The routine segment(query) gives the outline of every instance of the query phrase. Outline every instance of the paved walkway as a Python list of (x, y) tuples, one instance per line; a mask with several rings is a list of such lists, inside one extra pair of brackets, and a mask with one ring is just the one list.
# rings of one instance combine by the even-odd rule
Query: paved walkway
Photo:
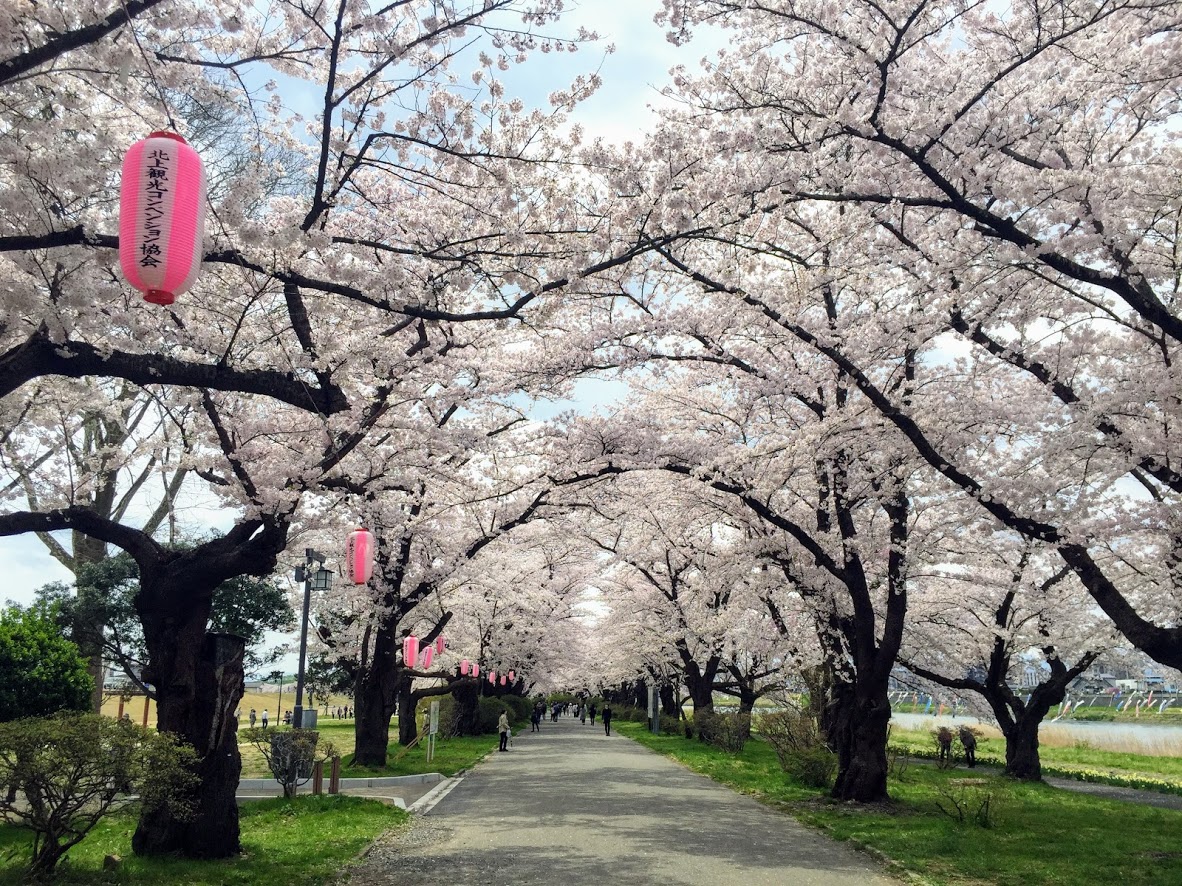
[(850, 884), (897, 886), (870, 858), (796, 824), (792, 819), (691, 772), (621, 736), (605, 737), (602, 728), (564, 718), (559, 724), (545, 723), (541, 734), (519, 734), (510, 753), (494, 753), (462, 779), (409, 828), (382, 840), (349, 879), (350, 886), (397, 886), (442, 881), (459, 886), (601, 886), (605, 883), (674, 886), (846, 886)]

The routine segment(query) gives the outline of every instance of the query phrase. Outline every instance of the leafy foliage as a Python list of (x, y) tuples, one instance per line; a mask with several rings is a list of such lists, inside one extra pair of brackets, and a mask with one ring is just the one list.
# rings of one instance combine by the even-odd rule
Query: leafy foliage
[[(131, 680), (136, 680), (147, 658), (142, 630), (135, 608), (135, 599), (139, 589), (139, 570), (131, 555), (120, 553), (101, 561), (79, 567), (76, 589), (57, 581), (38, 589), (38, 598), (57, 608), (60, 623), (76, 643), (102, 649), (105, 658), (117, 663)], [(215, 589), (209, 631), (235, 634), (247, 639), (246, 671), (256, 670), (271, 657), (260, 656), (258, 649), (268, 631), (283, 631), (295, 626), (295, 616), (282, 586), (274, 578), (243, 575), (228, 579)], [(191, 543), (171, 546), (179, 551), (192, 549)], [(101, 626), (101, 635), (94, 627)]]
[(195, 758), (190, 749), (178, 744), (172, 736), (94, 714), (62, 713), (46, 718), (29, 718), (0, 724), (0, 784), (9, 785), (9, 793), (0, 802), (0, 811), (34, 833), (29, 874), (34, 880), (50, 877), (62, 857), (108, 813), (120, 793), (135, 792), (182, 818), (190, 812), (180, 799), (195, 779), (186, 766)]
[(44, 716), (63, 710), (85, 710), (89, 707), (92, 682), (77, 646), (62, 635), (56, 622), (57, 611), (52, 604), (41, 603), (28, 608), (11, 606), (0, 612), (0, 722), (26, 717)]

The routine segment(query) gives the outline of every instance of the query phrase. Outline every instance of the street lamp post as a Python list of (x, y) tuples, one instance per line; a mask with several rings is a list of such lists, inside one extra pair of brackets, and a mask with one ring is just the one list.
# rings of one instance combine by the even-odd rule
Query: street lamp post
[[(292, 724), (294, 728), (304, 728), (303, 698), (310, 603), (310, 596), (313, 589), (324, 591), (331, 588), (332, 574), (323, 568), (325, 556), (310, 548), (305, 548), (305, 564), (296, 568), (295, 579), (304, 583), (304, 592), (302, 612), (299, 659), (296, 690), (296, 699), (293, 713)], [(312, 570), (313, 562), (319, 566), (316, 570)]]

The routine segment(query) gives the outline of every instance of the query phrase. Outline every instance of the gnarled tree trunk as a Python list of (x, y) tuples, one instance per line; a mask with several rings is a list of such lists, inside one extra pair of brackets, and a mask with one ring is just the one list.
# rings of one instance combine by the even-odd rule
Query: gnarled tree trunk
[[(175, 734), (196, 749), (199, 784), (192, 797), (197, 816), (192, 820), (177, 819), (166, 808), (144, 807), (131, 843), (134, 853), (141, 855), (179, 853), (192, 858), (224, 858), (240, 852), (236, 791), (241, 771), (234, 714), (242, 697), (244, 686), (243, 662), (245, 639), (225, 634), (204, 634), (208, 610), (189, 612), (186, 619), (145, 620), (145, 636), (152, 635), (150, 679), (157, 688), (158, 730)], [(172, 638), (171, 652), (163, 652), (160, 646)]]

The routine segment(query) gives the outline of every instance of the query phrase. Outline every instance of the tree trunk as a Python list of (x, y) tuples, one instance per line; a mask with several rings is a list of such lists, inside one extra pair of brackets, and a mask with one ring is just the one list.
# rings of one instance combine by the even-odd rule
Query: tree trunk
[(413, 694), (410, 679), (399, 684), (397, 692), (399, 739), (399, 744), (403, 746), (409, 745), (418, 735), (418, 727), (416, 713), (416, 700)]
[[(158, 855), (178, 852), (189, 858), (224, 858), (240, 852), (238, 808), (235, 796), (241, 771), (234, 715), (244, 691), (244, 638), (223, 634), (204, 634), (209, 607), (190, 609), (186, 618), (164, 619), (144, 618), (145, 639), (150, 636), (151, 679), (157, 690), (158, 730), (175, 734), (196, 750), (199, 784), (190, 797), (197, 816), (191, 820), (178, 820), (166, 808), (144, 807), (131, 844), (136, 855)], [(172, 639), (171, 652), (161, 651), (161, 643)]]
[(858, 692), (853, 685), (840, 683), (835, 686), (835, 706), (833, 710), (833, 737), (838, 758), (838, 772), (831, 796), (836, 799), (864, 803), (888, 801), (887, 786), (887, 735), (891, 710), (884, 683), (880, 690), (868, 691), (865, 687)]
[(1013, 727), (1005, 732), (1006, 744), (1006, 760), (1005, 775), (1017, 779), (1029, 781), (1041, 781), (1041, 769), (1038, 730), (1042, 718), (1022, 717), (1014, 723)]
[(452, 694), (455, 706), (453, 730), (454, 734), (460, 736), (480, 734), (479, 706), (479, 684), (471, 680), (460, 680), (453, 685)]
[[(394, 713), (396, 692), (393, 685), (398, 679), (398, 674), (390, 675), (388, 668), (379, 667), (386, 659), (375, 651), (368, 667), (361, 670), (357, 677), (354, 702), (355, 712), (355, 742), (354, 765), (383, 768), (386, 764), (389, 741), (390, 722)], [(378, 646), (383, 633), (379, 632)]]
[[(94, 682), (91, 702), (92, 710), (96, 713), (101, 713), (105, 666), (102, 654), (102, 640), (105, 624), (101, 623), (95, 624), (87, 624), (86, 635), (79, 645), (81, 654), (87, 659), (87, 670)], [(83, 566), (96, 565), (107, 558), (107, 544), (101, 540), (91, 537), (75, 530), (72, 534), (72, 542), (74, 562), (74, 572), (76, 580)], [(104, 620), (95, 618), (99, 623)]]
[(676, 717), (680, 719), (682, 713), (678, 703), (676, 687), (670, 683), (664, 683), (659, 688), (659, 694), (661, 710), (664, 715)]
[(632, 706), (644, 710), (648, 710), (648, 687), (646, 681), (641, 679), (636, 681), (633, 685), (632, 690)]

